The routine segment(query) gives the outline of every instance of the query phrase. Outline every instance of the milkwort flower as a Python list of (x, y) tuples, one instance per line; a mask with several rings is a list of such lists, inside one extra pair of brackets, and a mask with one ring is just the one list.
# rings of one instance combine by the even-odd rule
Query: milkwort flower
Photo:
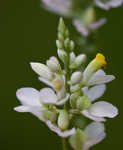
[[(14, 110), (20, 112), (30, 112), (42, 121), (48, 126), (50, 130), (54, 132), (59, 136), (63, 138), (69, 137), (69, 141), (74, 150), (78, 150), (82, 149), (87, 150), (92, 146), (98, 143), (104, 139), (106, 135), (104, 126), (103, 122), (107, 120), (104, 118), (114, 118), (118, 113), (118, 109), (111, 104), (105, 101), (100, 101), (93, 103), (96, 100), (101, 97), (104, 93), (106, 89), (106, 84), (116, 78), (112, 75), (107, 75), (101, 68), (106, 66), (106, 61), (104, 56), (99, 52), (94, 59), (85, 67), (85, 65), (87, 58), (85, 54), (81, 54), (77, 56), (74, 54), (75, 45), (74, 41), (70, 40), (69, 32), (64, 23), (63, 19), (60, 19), (58, 29), (58, 38), (56, 42), (58, 57), (53, 56), (48, 59), (45, 64), (32, 62), (30, 63), (31, 67), (39, 76), (39, 80), (46, 84), (48, 87), (44, 88), (39, 91), (33, 88), (22, 88), (16, 91), (16, 95), (20, 102), (22, 106), (15, 107)], [(95, 121), (88, 124), (88, 118), (91, 121)], [(60, 60), (64, 64), (60, 65)]]
[(95, 4), (99, 7), (103, 9), (108, 10), (111, 8), (113, 8), (121, 6), (123, 4), (123, 0), (94, 0)]

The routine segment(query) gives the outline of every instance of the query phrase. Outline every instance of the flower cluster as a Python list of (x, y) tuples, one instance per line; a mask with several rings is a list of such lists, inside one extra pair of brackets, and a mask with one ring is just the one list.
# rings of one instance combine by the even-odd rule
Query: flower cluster
[(84, 1), (85, 0), (41, 0), (42, 3), (45, 8), (51, 11), (64, 16), (72, 18), (74, 26), (75, 26), (78, 31), (79, 32), (83, 35), (87, 37), (90, 33), (91, 32), (95, 31), (97, 29), (101, 26), (106, 22), (106, 18), (102, 18), (97, 20), (96, 17), (95, 10), (95, 6), (96, 6), (105, 10), (110, 10), (110, 8), (113, 8), (121, 6), (123, 4), (123, 0), (91, 0), (93, 1), (88, 0)]
[[(45, 64), (34, 62), (30, 63), (31, 67), (38, 75), (41, 82), (45, 83), (49, 87), (44, 88), (39, 91), (33, 88), (22, 88), (18, 90), (16, 94), (18, 99), (21, 103), (21, 106), (15, 107), (14, 110), (21, 112), (29, 112), (36, 116), (48, 126), (52, 131), (56, 133), (63, 138), (69, 138), (69, 142), (74, 150), (86, 150), (103, 140), (106, 136), (104, 124), (107, 118), (114, 118), (118, 113), (117, 108), (111, 104), (105, 101), (100, 101), (94, 102), (103, 95), (106, 89), (106, 84), (116, 78), (112, 75), (107, 75), (101, 68), (106, 66), (106, 61), (104, 56), (99, 52), (94, 59), (84, 68), (87, 59), (85, 54), (80, 54), (77, 57), (73, 51), (75, 49), (75, 45), (73, 41), (69, 37), (69, 32), (64, 23), (62, 18), (60, 20), (58, 30), (58, 38), (56, 42), (58, 57), (53, 56), (48, 59)], [(60, 64), (60, 60), (64, 65), (64, 66)]]

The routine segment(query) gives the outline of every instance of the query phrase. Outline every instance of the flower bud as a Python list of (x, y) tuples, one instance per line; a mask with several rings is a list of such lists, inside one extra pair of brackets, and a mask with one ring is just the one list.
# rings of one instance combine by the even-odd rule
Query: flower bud
[(62, 42), (58, 40), (56, 40), (56, 44), (57, 48), (62, 49), (64, 46)]
[(53, 76), (53, 74), (47, 66), (43, 64), (39, 63), (30, 63), (33, 70), (40, 76), (48, 80), (52, 80)]
[(80, 82), (82, 79), (82, 73), (80, 72), (74, 72), (71, 77), (71, 84), (74, 84), (72, 85), (76, 84), (80, 83)]
[(91, 106), (91, 102), (89, 98), (87, 97), (89, 96), (82, 96), (77, 99), (76, 107), (80, 110), (87, 109)]
[(70, 50), (73, 51), (75, 46), (74, 40), (73, 42), (71, 39), (70, 44)]
[(64, 41), (64, 45), (66, 49), (69, 49), (70, 45), (70, 39), (68, 38)]
[(61, 110), (59, 115), (58, 118), (58, 127), (62, 130), (66, 130), (68, 128), (69, 124), (69, 115), (67, 111), (65, 110)]
[(84, 54), (80, 54), (82, 55), (77, 56), (75, 60), (75, 62), (77, 66), (77, 67), (81, 65), (83, 63), (85, 63), (86, 59), (86, 55)]
[(52, 70), (50, 71), (56, 72), (60, 70), (61, 70), (61, 68), (57, 58), (53, 56), (54, 57), (50, 57), (50, 59), (46, 62), (48, 67)]
[(79, 92), (81, 91), (76, 91), (78, 92), (73, 92), (75, 93), (71, 94), (70, 99), (70, 103), (71, 107), (75, 109), (76, 107), (76, 102), (81, 93)]
[(75, 54), (76, 53), (72, 52), (70, 54), (70, 64), (74, 62), (76, 58)]
[(78, 128), (76, 131), (76, 134), (72, 135), (69, 140), (70, 143), (73, 149), (78, 150), (82, 150), (83, 149), (83, 145), (87, 140), (87, 136), (83, 131)]
[(52, 122), (56, 121), (57, 115), (57, 114), (58, 113), (47, 110), (44, 110), (43, 113), (43, 115), (46, 120), (50, 120)]
[(66, 63), (68, 59), (67, 54), (64, 50), (58, 49), (57, 53), (58, 52), (59, 59), (60, 58), (63, 63)]

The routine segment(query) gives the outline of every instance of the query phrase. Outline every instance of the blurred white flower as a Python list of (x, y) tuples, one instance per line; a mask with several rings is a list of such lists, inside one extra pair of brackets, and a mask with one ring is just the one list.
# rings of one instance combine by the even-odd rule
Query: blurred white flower
[(75, 128), (74, 128), (67, 130), (63, 131), (61, 130), (55, 125), (50, 121), (46, 121), (47, 126), (54, 132), (58, 134), (60, 136), (64, 138), (66, 138), (74, 134), (75, 134), (76, 130), (75, 132)]
[(111, 8), (113, 8), (121, 6), (123, 4), (123, 0), (94, 0), (95, 4), (99, 7), (103, 9), (108, 10)]
[(69, 16), (72, 8), (72, 0), (41, 0), (44, 5), (44, 6), (46, 9), (56, 13), (61, 14), (67, 16)]
[(76, 28), (78, 31), (79, 32), (84, 36), (87, 37), (91, 31), (93, 31), (104, 25), (106, 22), (106, 18), (102, 18), (97, 21), (86, 25), (79, 20), (80, 19), (75, 19), (73, 20), (73, 24)]

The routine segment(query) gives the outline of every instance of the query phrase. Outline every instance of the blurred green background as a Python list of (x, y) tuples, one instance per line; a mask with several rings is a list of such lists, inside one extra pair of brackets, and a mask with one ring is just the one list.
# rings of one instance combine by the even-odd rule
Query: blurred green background
[[(0, 88), (0, 133), (0, 150), (25, 150), (29, 149), (32, 150), (36, 149), (45, 150), (43, 149), (50, 150), (52, 149), (55, 150), (61, 149), (61, 142), (55, 133), (53, 133), (42, 123), (35, 117), (30, 114), (24, 114), (18, 113), (13, 111), (13, 107), (20, 105), (15, 95), (17, 89), (21, 87), (33, 87), (39, 89), (44, 86), (37, 79), (37, 75), (32, 71), (30, 67), (29, 62), (34, 61), (40, 61), (44, 63), (51, 55), (56, 55), (56, 48), (55, 44), (57, 29), (58, 20), (58, 16), (47, 11), (40, 7), (40, 0), (7, 0), (5, 1), (0, 1), (0, 69)], [(99, 34), (98, 43), (104, 54), (107, 58), (108, 65), (105, 71), (116, 76), (116, 80), (109, 84), (106, 92), (104, 98), (118, 107), (120, 112), (119, 116), (114, 119), (109, 119), (106, 124), (107, 130), (107, 138), (103, 142), (96, 146), (91, 149), (100, 150), (109, 149), (113, 150), (122, 149), (123, 145), (122, 138), (123, 140), (123, 125), (121, 116), (123, 111), (122, 107), (123, 103), (122, 97), (123, 83), (123, 42), (123, 7), (113, 9), (108, 12), (100, 11), (98, 10), (99, 14), (106, 16), (108, 19), (108, 23), (99, 30)], [(66, 20), (66, 24), (68, 25), (70, 29), (72, 35), (72, 28), (71, 21)]]

